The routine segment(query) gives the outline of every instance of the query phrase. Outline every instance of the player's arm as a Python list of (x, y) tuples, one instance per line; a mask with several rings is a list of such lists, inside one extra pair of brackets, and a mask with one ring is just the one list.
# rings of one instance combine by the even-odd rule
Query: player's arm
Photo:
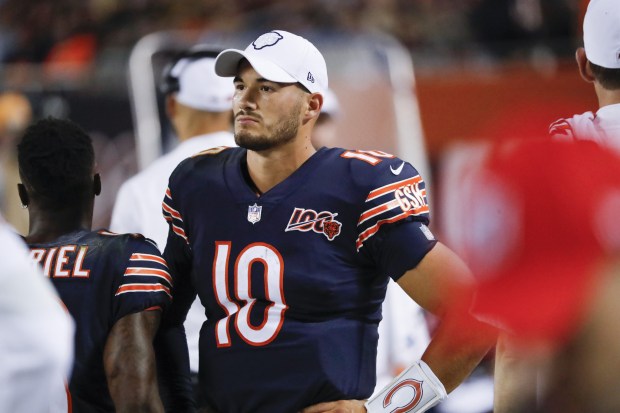
[[(161, 327), (155, 340), (155, 345), (159, 374), (160, 388), (167, 411), (177, 413), (194, 411), (193, 393), (190, 374), (188, 349), (184, 326), (184, 322), (190, 307), (196, 297), (196, 293), (190, 279), (192, 256), (186, 238), (179, 234), (182, 222), (176, 222), (171, 219), (169, 221), (170, 227), (166, 247), (163, 254), (168, 264), (169, 270), (174, 282), (173, 294), (174, 299), (164, 315)], [(171, 218), (164, 210), (164, 216)], [(168, 195), (167, 200), (171, 203)]]
[[(469, 375), (495, 343), (496, 333), (495, 329), (474, 319), (469, 313), (469, 301), (472, 279), (468, 269), (458, 256), (438, 241), (424, 256), (413, 269), (408, 270), (397, 281), (406, 293), (426, 310), (438, 316), (440, 321), (432, 339), (422, 357), (376, 394), (365, 404), (369, 413), (380, 413), (393, 411), (394, 407), (400, 407), (403, 412), (424, 412), (439, 403)], [(402, 400), (397, 397), (407, 387), (416, 391), (405, 393), (411, 395), (409, 400)]]
[(190, 372), (188, 347), (183, 323), (190, 307), (196, 295), (179, 280), (175, 280), (174, 300), (167, 310), (154, 342), (157, 360), (158, 372), (158, 379), (160, 383), (160, 388), (167, 412), (176, 413), (191, 413), (195, 410)]
[(110, 393), (118, 413), (143, 412), (152, 412), (163, 413), (164, 409), (160, 399), (157, 384), (155, 357), (153, 347), (153, 340), (160, 323), (161, 313), (158, 309), (151, 311), (142, 311), (124, 316), (115, 323), (108, 337), (104, 350), (104, 366)]
[(475, 320), (467, 311), (469, 307), (465, 302), (457, 310), (447, 311), (454, 306), (452, 300), (457, 297), (467, 296), (461, 293), (470, 287), (472, 280), (471, 274), (462, 260), (446, 246), (438, 242), (426, 255), (416, 267), (406, 272), (397, 282), (418, 304), (428, 311), (440, 317), (440, 322), (430, 343), (423, 355), (422, 359), (443, 385), (447, 393), (451, 392), (469, 375), (495, 343), (496, 338), (495, 329)]
[(508, 333), (503, 333), (498, 340), (495, 357), (494, 384), (494, 413), (516, 413), (526, 411), (536, 411), (536, 398), (538, 369), (534, 362), (529, 362), (516, 352), (511, 342), (512, 340)]

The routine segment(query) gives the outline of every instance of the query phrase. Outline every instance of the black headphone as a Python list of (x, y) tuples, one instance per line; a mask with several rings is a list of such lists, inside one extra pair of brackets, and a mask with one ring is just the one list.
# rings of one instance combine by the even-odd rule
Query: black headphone
[(184, 59), (192, 61), (204, 58), (216, 58), (222, 50), (222, 49), (215, 48), (202, 45), (198, 45), (187, 50), (176, 53), (173, 59), (164, 67), (158, 87), (161, 93), (165, 95), (178, 92), (180, 88), (178, 74), (176, 76), (172, 73), (174, 68), (178, 62)]

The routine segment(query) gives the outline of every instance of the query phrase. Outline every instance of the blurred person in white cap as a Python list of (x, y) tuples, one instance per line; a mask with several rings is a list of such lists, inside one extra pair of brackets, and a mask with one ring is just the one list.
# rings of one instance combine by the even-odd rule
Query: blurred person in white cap
[[(186, 311), (196, 293), (206, 307), (207, 319), (200, 332), (199, 380), (212, 410), (220, 412), (392, 412), (424, 412), (441, 401), (475, 368), (495, 338), (481, 335), (453, 340), (456, 317), (445, 311), (452, 294), (469, 283), (469, 270), (453, 252), (436, 240), (428, 228), (429, 214), (425, 184), (413, 165), (384, 152), (313, 147), (311, 137), (328, 89), (327, 67), (320, 51), (305, 38), (277, 29), (259, 36), (245, 50), (227, 49), (217, 57), (215, 69), (218, 76), (234, 76), (235, 92), (233, 102), (235, 140), (239, 147), (208, 151), (183, 161), (171, 175), (163, 204), (164, 215), (170, 226), (165, 255), (176, 286), (175, 299), (166, 321), (167, 330), (179, 330)], [(390, 276), (421, 306), (442, 317), (435, 335), (421, 357), (369, 401), (376, 382), (377, 329)]]
[(568, 118), (555, 121), (550, 127), (550, 135), (559, 140), (580, 140), (585, 139), (592, 140), (620, 152), (620, 2), (616, 0), (590, 0), (583, 20), (583, 40), (584, 46), (577, 49), (576, 58), (580, 74), (585, 81), (593, 84), (596, 95), (598, 99), (599, 109), (594, 113), (590, 111)]
[(179, 142), (173, 150), (159, 158), (146, 168), (125, 182), (119, 190), (111, 219), (110, 230), (117, 232), (129, 232), (142, 233), (155, 241), (162, 251), (165, 247), (168, 231), (166, 222), (161, 220), (161, 194), (165, 191), (168, 177), (174, 168), (184, 159), (203, 150), (220, 146), (236, 146), (231, 130), (233, 85), (231, 80), (217, 76), (214, 71), (214, 62), (218, 52), (193, 49), (183, 54), (172, 64), (165, 69), (160, 87), (165, 94), (167, 116), (171, 122)]
[(470, 218), (462, 223), (466, 250), (464, 257), (478, 279), (472, 313), (500, 326), (509, 336), (512, 370), (505, 373), (520, 376), (524, 373), (530, 380), (512, 381), (512, 394), (502, 393), (503, 405), (494, 412), (532, 413), (560, 413), (585, 412), (610, 413), (620, 411), (620, 395), (617, 390), (620, 385), (620, 325), (618, 321), (620, 305), (620, 222), (616, 217), (620, 208), (620, 157), (609, 149), (588, 140), (560, 142), (537, 138), (495, 145), (484, 163), (458, 191), (461, 203), (445, 207), (470, 210)]
[[(168, 227), (161, 214), (161, 199), (166, 190), (168, 178), (173, 170), (182, 160), (204, 150), (222, 146), (236, 146), (231, 130), (233, 85), (231, 79), (217, 76), (214, 70), (215, 58), (220, 50), (196, 47), (182, 53), (164, 69), (160, 85), (161, 91), (165, 94), (167, 115), (172, 124), (179, 142), (175, 148), (155, 161), (145, 169), (126, 181), (119, 190), (111, 219), (110, 230), (121, 233), (140, 233), (155, 241), (162, 252), (165, 247), (168, 234)], [(204, 308), (197, 299), (193, 304), (185, 322), (185, 329), (189, 350), (189, 361), (191, 370), (196, 376), (198, 369), (198, 346), (199, 330), (205, 317)], [(194, 397), (197, 404), (201, 404), (201, 396), (196, 392)]]

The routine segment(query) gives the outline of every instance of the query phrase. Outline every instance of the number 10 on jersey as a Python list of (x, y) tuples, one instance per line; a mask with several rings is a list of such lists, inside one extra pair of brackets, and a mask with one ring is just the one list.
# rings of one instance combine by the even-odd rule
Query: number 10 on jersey
[[(217, 302), (224, 309), (226, 316), (216, 323), (216, 342), (218, 347), (227, 347), (231, 346), (230, 329), (230, 324), (233, 324), (239, 336), (248, 344), (254, 346), (265, 346), (274, 340), (282, 327), (287, 306), (284, 299), (283, 286), (284, 263), (281, 254), (271, 245), (264, 243), (254, 243), (247, 246), (239, 253), (234, 262), (234, 271), (233, 278), (229, 277), (229, 264), (234, 257), (230, 257), (231, 246), (230, 242), (217, 241), (213, 269), (213, 288)], [(251, 274), (254, 266), (262, 266), (263, 270), (262, 280), (254, 280), (254, 282), (261, 281), (265, 292), (265, 299), (270, 302), (264, 310), (263, 319), (261, 325), (253, 325), (250, 321), (250, 314), (256, 302), (256, 298), (251, 296), (252, 292), (252, 283)], [(235, 297), (231, 298), (229, 294), (229, 283), (232, 279)]]

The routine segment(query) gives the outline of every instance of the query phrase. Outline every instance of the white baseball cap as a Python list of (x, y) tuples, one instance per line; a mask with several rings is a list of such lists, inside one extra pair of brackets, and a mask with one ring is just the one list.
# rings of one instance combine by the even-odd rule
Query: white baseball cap
[(586, 55), (589, 61), (599, 66), (610, 69), (616, 69), (620, 68), (620, 0), (591, 0), (588, 6), (583, 22), (584, 44)]
[(325, 60), (317, 48), (310, 42), (304, 38), (283, 30), (274, 30), (260, 36), (255, 40), (243, 51), (236, 49), (226, 49), (217, 56), (215, 66), (215, 72), (221, 76), (236, 76), (240, 61), (245, 58), (258, 73), (267, 80), (280, 83), (300, 83), (310, 92), (324, 94), (328, 87), (328, 78)]
[(182, 104), (195, 109), (212, 112), (224, 112), (232, 109), (232, 99), (234, 92), (234, 86), (231, 78), (220, 77), (215, 74), (215, 59), (211, 57), (205, 57), (200, 59), (184, 58), (179, 60), (171, 69), (170, 75), (178, 79), (179, 83), (179, 90), (175, 98)]

